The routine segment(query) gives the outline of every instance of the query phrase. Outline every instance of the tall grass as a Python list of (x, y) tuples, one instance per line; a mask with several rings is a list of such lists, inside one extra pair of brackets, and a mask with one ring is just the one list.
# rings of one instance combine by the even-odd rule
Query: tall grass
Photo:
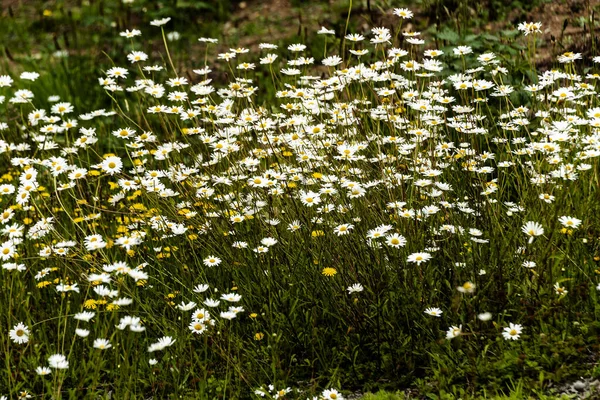
[[(302, 44), (283, 48), (263, 44), (258, 52), (240, 48), (219, 54), (217, 65), (193, 65), (195, 75), (187, 78), (173, 61), (165, 31), (168, 17), (143, 28), (161, 31), (162, 53), (139, 47), (136, 33), (121, 34), (133, 50), (114, 60), (114, 68), (71, 80), (70, 85), (99, 80), (112, 107), (94, 111), (76, 109), (77, 99), (51, 98), (34, 75), (0, 76), (4, 114), (0, 141), (2, 222), (0, 312), (3, 369), (0, 392), (13, 397), (94, 398), (111, 395), (116, 398), (199, 398), (298, 397), (343, 398), (337, 390), (414, 387), (441, 398), (504, 390), (516, 379), (527, 383), (527, 390), (544, 390), (546, 385), (590, 369), (598, 345), (599, 175), (600, 112), (594, 70), (584, 72), (578, 54), (564, 53), (557, 70), (533, 73), (533, 80), (520, 82), (501, 63), (502, 54), (475, 54), (468, 45), (434, 50), (414, 32), (393, 36), (385, 27), (345, 37), (345, 54), (330, 53), (321, 61), (305, 56)], [(412, 17), (411, 11), (396, 9), (398, 23)], [(212, 76), (229, 76), (226, 85), (213, 85)], [(263, 102), (263, 92), (275, 92), (277, 101)], [(210, 53), (212, 39), (200, 38)]]

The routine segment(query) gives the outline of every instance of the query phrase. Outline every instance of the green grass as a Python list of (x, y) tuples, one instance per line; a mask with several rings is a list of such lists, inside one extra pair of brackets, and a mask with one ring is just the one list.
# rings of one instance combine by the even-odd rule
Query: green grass
[[(336, 35), (326, 36), (300, 24), (300, 37), (281, 35), (277, 49), (248, 49), (224, 58), (237, 45), (230, 36), (215, 46), (196, 41), (199, 36), (218, 37), (215, 26), (230, 16), (230, 7), (205, 3), (101, 2), (62, 2), (17, 10), (1, 28), (7, 37), (0, 81), (0, 242), (0, 396), (54, 398), (201, 398), (264, 398), (340, 398), (354, 392), (374, 392), (365, 399), (554, 398), (555, 388), (582, 377), (598, 377), (600, 252), (598, 136), (600, 127), (594, 61), (565, 53), (552, 75), (537, 69), (535, 55), (544, 35), (524, 35), (515, 28), (479, 36), (469, 31), (464, 8), (437, 27), (415, 18), (404, 21), (392, 14), (393, 3), (337, 3), (330, 11)], [(388, 44), (370, 44), (373, 33), (363, 27), (365, 15), (394, 23)], [(396, 29), (409, 23), (423, 27), (425, 44), (413, 44)], [(238, 39), (266, 28), (257, 22), (240, 27)], [(132, 63), (127, 56), (133, 51), (144, 51), (149, 60)], [(215, 21), (193, 30), (199, 11)], [(439, 70), (424, 51), (428, 49), (440, 49)], [(341, 38), (346, 33), (363, 33), (367, 39), (356, 43)], [(140, 37), (124, 38), (118, 33), (136, 27), (143, 31)], [(340, 55), (339, 65), (322, 65), (323, 56)], [(40, 72), (34, 81), (20, 78), (22, 71)], [(295, 53), (287, 46), (303, 42), (308, 48)], [(260, 62), (269, 52), (279, 56), (272, 64)], [(160, 28), (149, 21), (174, 16)], [(174, 29), (182, 35), (176, 42), (165, 39)], [(391, 48), (405, 49), (407, 53), (389, 58)], [(127, 77), (114, 75), (114, 67), (126, 67)], [(458, 46), (468, 46), (464, 55), (454, 54)], [(359, 56), (350, 52), (358, 49), (370, 50)], [(438, 10), (442, 2), (423, 5)], [(309, 63), (287, 64), (302, 57)], [(283, 68), (298, 68), (296, 76)], [(543, 85), (533, 94), (531, 84)], [(155, 64), (160, 70), (141, 69)]]

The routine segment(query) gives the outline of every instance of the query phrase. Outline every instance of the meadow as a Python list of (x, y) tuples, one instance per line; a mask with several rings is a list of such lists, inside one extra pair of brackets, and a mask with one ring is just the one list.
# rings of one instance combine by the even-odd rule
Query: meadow
[[(416, 11), (386, 2), (378, 3), (384, 25), (367, 26), (352, 18), (354, 4), (345, 2), (335, 24), (299, 29), (297, 36), (237, 45), (208, 26), (191, 29), (175, 7), (152, 7), (152, 1), (127, 1), (116, 4), (91, 1), (78, 8), (41, 6), (27, 23), (13, 13), (33, 11), (22, 7), (3, 14), (5, 42), (0, 75), (0, 399), (356, 399), (371, 391), (364, 399), (598, 398), (598, 386), (561, 397), (561, 387), (579, 379), (599, 379), (600, 311), (600, 102), (596, 87), (600, 76), (594, 38), (580, 51), (560, 47), (570, 44), (545, 37), (543, 21), (523, 20), (510, 29), (475, 34), (458, 25), (463, 9), (434, 31), (419, 32)], [(212, 13), (216, 25), (228, 19), (227, 6), (191, 1), (180, 8)], [(541, 63), (540, 46), (552, 47), (552, 61)], [(55, 32), (54, 41), (34, 32)]]

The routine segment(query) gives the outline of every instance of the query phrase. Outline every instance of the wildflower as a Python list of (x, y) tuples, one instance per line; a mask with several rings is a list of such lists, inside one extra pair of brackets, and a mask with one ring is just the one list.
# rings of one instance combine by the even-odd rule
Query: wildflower
[(502, 335), (503, 335), (504, 339), (509, 340), (518, 340), (520, 335), (521, 334), (523, 329), (521, 325), (517, 324), (509, 323), (509, 326), (504, 328)]
[(453, 49), (453, 53), (458, 56), (463, 56), (472, 53), (472, 48), (469, 46), (459, 46)]
[(474, 292), (476, 287), (475, 284), (474, 284), (470, 282), (466, 282), (461, 286), (457, 287), (457, 290), (462, 293), (472, 293)]
[(90, 333), (90, 331), (85, 329), (77, 328), (75, 331), (76, 335), (83, 338), (87, 337)]
[(110, 175), (113, 175), (120, 172), (123, 165), (123, 164), (120, 158), (116, 156), (110, 156), (105, 159), (100, 165), (100, 166), (102, 170)]
[(136, 36), (140, 36), (141, 35), (141, 31), (134, 29), (130, 31), (131, 30), (126, 29), (125, 31), (119, 33), (120, 36), (128, 38), (132, 38)]
[(567, 63), (565, 64), (571, 63), (576, 60), (582, 58), (582, 57), (581, 53), (566, 52), (564, 53), (558, 57), (558, 61), (561, 63)]
[(488, 312), (486, 312), (478, 314), (477, 318), (482, 321), (488, 321), (492, 318), (492, 314)]
[(322, 271), (323, 276), (332, 277), (337, 274), (337, 272), (335, 268), (329, 267), (325, 267)]
[(29, 340), (29, 336), (30, 332), (27, 326), (20, 322), (12, 328), (9, 332), (9, 336), (14, 343), (21, 344), (27, 343)]
[(404, 236), (394, 233), (395, 234), (389, 235), (386, 239), (386, 243), (390, 246), (396, 248), (403, 247), (406, 245), (407, 241), (404, 237)]
[(526, 37), (528, 34), (535, 33), (541, 33), (541, 29), (542, 23), (540, 22), (532, 23), (534, 22), (523, 22), (518, 25), (518, 30), (523, 32)]
[(322, 60), (323, 65), (333, 67), (331, 66), (335, 66), (341, 63), (342, 61), (341, 57), (335, 55), (326, 58)]
[(228, 294), (223, 294), (221, 297), (221, 299), (226, 301), (233, 302), (238, 302), (241, 300), (242, 296), (238, 294), (234, 293), (230, 293)]
[(236, 318), (236, 313), (234, 312), (229, 311), (225, 311), (220, 313), (220, 317), (227, 320), (231, 320), (235, 318)]
[(348, 294), (359, 293), (363, 291), (364, 289), (364, 288), (360, 283), (356, 283), (347, 288)]
[(127, 55), (128, 60), (132, 63), (134, 63), (147, 60), (149, 56), (145, 53), (140, 51), (133, 51)]
[(409, 19), (413, 17), (413, 12), (408, 9), (404, 8), (396, 8), (395, 10), (394, 8), (393, 14), (403, 19)]
[(95, 316), (95, 312), (83, 311), (85, 312), (81, 312), (74, 315), (74, 318), (77, 320), (88, 322)]
[(573, 217), (567, 216), (563, 216), (559, 218), (559, 222), (566, 228), (568, 228), (577, 229), (580, 225), (582, 221), (579, 219)]
[(207, 299), (202, 303), (209, 307), (214, 308), (219, 306), (220, 302), (220, 301), (212, 299)]
[(561, 286), (559, 282), (556, 282), (554, 285), (554, 289), (556, 294), (560, 296), (563, 296), (567, 294), (568, 292), (565, 288)]
[(538, 236), (543, 235), (544, 231), (542, 225), (536, 222), (528, 221), (522, 228), (522, 232), (523, 232), (528, 236), (530, 237), (529, 242), (530, 243), (532, 243), (535, 237)]
[(154, 20), (150, 22), (150, 25), (155, 26), (160, 26), (164, 25), (170, 21), (171, 19), (170, 17), (166, 17), (168, 18), (158, 19)]
[(319, 34), (326, 34), (335, 35), (335, 31), (334, 30), (330, 30), (322, 26), (320, 30), (316, 33)]
[(351, 230), (355, 227), (351, 224), (341, 224), (334, 228), (334, 233), (338, 236), (346, 235), (350, 233), (350, 229)]
[(165, 336), (161, 338), (155, 343), (151, 344), (148, 348), (148, 352), (160, 351), (166, 348), (167, 347), (171, 346), (175, 343), (175, 339), (169, 336)]
[(188, 303), (187, 304), (182, 301), (177, 307), (181, 310), (184, 311), (188, 311), (192, 309), (197, 305), (195, 302), (191, 301)]
[(52, 354), (48, 359), (48, 361), (50, 368), (59, 369), (68, 369), (69, 365), (69, 363), (64, 355), (60, 354)]
[(318, 194), (314, 192), (310, 191), (307, 192), (301, 191), (300, 195), (301, 201), (305, 206), (310, 207), (321, 202), (321, 200)]
[(200, 284), (196, 286), (195, 286), (193, 290), (196, 293), (202, 293), (209, 289), (209, 285), (205, 284)]
[(206, 266), (210, 267), (219, 265), (223, 261), (219, 258), (214, 256), (209, 256), (203, 260), (203, 264)]
[(451, 339), (455, 338), (462, 334), (462, 325), (458, 326), (452, 326), (447, 330), (446, 334), (446, 338), (450, 340)]
[(112, 346), (109, 341), (110, 340), (106, 339), (99, 338), (94, 340), (93, 345), (94, 348), (103, 350), (111, 348)]
[(36, 374), (41, 376), (45, 376), (51, 374), (51, 372), (50, 368), (46, 367), (38, 366), (36, 369)]
[(323, 399), (330, 400), (344, 400), (344, 398), (342, 394), (336, 390), (334, 389), (328, 389), (323, 391), (322, 395), (321, 395)]
[(424, 313), (425, 313), (431, 316), (437, 317), (441, 317), (442, 313), (442, 310), (436, 307), (432, 307), (425, 309)]
[(419, 265), (422, 263), (427, 261), (432, 258), (431, 254), (423, 252), (419, 252), (421, 253), (413, 253), (408, 257), (407, 262), (413, 262)]

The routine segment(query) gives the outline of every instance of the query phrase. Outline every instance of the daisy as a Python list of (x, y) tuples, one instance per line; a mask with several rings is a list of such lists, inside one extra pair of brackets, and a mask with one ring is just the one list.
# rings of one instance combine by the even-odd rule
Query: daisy
[(209, 256), (203, 260), (203, 264), (206, 266), (210, 267), (219, 265), (223, 261), (219, 258), (214, 256)]
[(427, 261), (432, 258), (431, 254), (423, 252), (418, 252), (420, 253), (413, 253), (408, 256), (407, 261), (408, 262), (410, 262), (417, 263), (418, 266), (422, 263)]
[(98, 338), (94, 340), (93, 345), (94, 348), (102, 350), (108, 349), (112, 347), (108, 339), (106, 339)]
[(520, 335), (521, 334), (523, 329), (521, 325), (517, 324), (509, 323), (509, 327), (505, 327), (502, 334), (505, 340), (518, 340)]
[(334, 233), (339, 236), (349, 234), (350, 232), (354, 227), (352, 224), (341, 224), (334, 228)]
[(566, 228), (568, 228), (577, 229), (581, 223), (582, 221), (579, 219), (573, 217), (567, 216), (563, 216), (559, 218), (559, 222)]
[(449, 340), (450, 340), (459, 336), (462, 334), (462, 325), (457, 326), (452, 326), (447, 330), (446, 334), (446, 338)]
[(472, 293), (475, 291), (476, 285), (470, 282), (466, 282), (461, 286), (457, 287), (457, 290), (462, 293)]
[(148, 348), (148, 352), (160, 351), (174, 344), (176, 340), (169, 336), (166, 336), (161, 338), (155, 343), (151, 344)]
[(48, 375), (51, 374), (51, 369), (47, 367), (42, 367), (40, 366), (36, 368), (36, 374), (42, 376)]
[(441, 317), (442, 313), (442, 310), (436, 307), (432, 307), (425, 309), (424, 313), (425, 313), (431, 316), (437, 317)]
[(330, 400), (344, 400), (344, 398), (342, 394), (336, 390), (334, 389), (326, 389), (328, 390), (324, 390), (321, 396), (323, 399)]
[(52, 354), (48, 359), (48, 361), (50, 368), (61, 369), (68, 369), (69, 365), (69, 363), (64, 355), (60, 354)]
[(404, 8), (396, 8), (395, 10), (394, 8), (393, 14), (403, 19), (409, 19), (413, 17), (413, 12), (408, 9)]
[(554, 289), (556, 294), (560, 296), (565, 296), (568, 292), (565, 288), (561, 286), (559, 282), (556, 282), (554, 285)]
[(486, 312), (478, 314), (477, 318), (482, 321), (488, 321), (492, 318), (492, 314), (488, 312)]
[(396, 248), (403, 247), (406, 245), (407, 241), (404, 236), (395, 233), (391, 235), (389, 235), (386, 239), (386, 243), (390, 246)]
[(95, 316), (95, 312), (83, 311), (85, 312), (81, 312), (74, 315), (74, 319), (83, 321), (88, 322)]
[(530, 238), (528, 243), (532, 243), (535, 237), (538, 236), (543, 235), (544, 231), (542, 225), (536, 222), (528, 221), (522, 228), (522, 232), (529, 236)]
[(356, 283), (347, 288), (348, 294), (358, 293), (363, 291), (364, 289), (364, 288), (360, 283)]
[(230, 293), (228, 294), (223, 294), (221, 297), (221, 299), (226, 301), (233, 302), (238, 302), (241, 300), (242, 296), (238, 294), (234, 293)]
[(123, 166), (123, 164), (120, 158), (116, 156), (110, 156), (105, 159), (100, 165), (100, 166), (102, 170), (110, 175), (113, 175), (120, 172)]
[(9, 331), (9, 336), (14, 343), (23, 344), (29, 342), (29, 336), (30, 332), (28, 328), (21, 322), (14, 326), (12, 330)]
[(85, 329), (77, 328), (75, 331), (76, 335), (83, 338), (87, 337), (90, 333), (90, 331)]
[(209, 289), (209, 285), (205, 284), (198, 284), (200, 285), (196, 285), (193, 290), (196, 293), (202, 293)]
[(154, 20), (150, 22), (150, 25), (159, 27), (160, 26), (164, 25), (170, 21), (171, 19), (170, 17), (166, 17), (168, 18), (158, 19)]
[(188, 326), (188, 327), (192, 333), (199, 334), (203, 334), (206, 330), (206, 325), (200, 321), (198, 320), (193, 320)]

